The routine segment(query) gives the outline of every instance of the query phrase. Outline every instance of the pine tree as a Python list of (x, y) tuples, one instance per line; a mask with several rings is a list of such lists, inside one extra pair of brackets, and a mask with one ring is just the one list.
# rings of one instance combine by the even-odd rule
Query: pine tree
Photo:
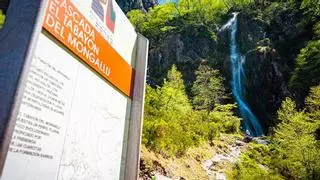
[(224, 94), (223, 79), (220, 74), (218, 70), (213, 69), (207, 65), (205, 65), (201, 64), (196, 72), (196, 80), (193, 85), (192, 89), (193, 97), (193, 106), (198, 110), (205, 110), (209, 112), (213, 110), (217, 103), (218, 105), (220, 101), (223, 98)]
[(167, 76), (167, 80), (164, 81), (163, 87), (158, 87), (154, 89), (147, 85), (147, 89), (145, 105), (145, 115), (143, 129), (143, 142), (148, 147), (156, 151), (164, 153), (168, 155), (176, 155), (184, 153), (185, 150), (196, 143), (195, 141), (193, 128), (197, 122), (196, 122), (193, 114), (191, 105), (185, 92), (185, 88), (181, 74), (177, 69), (175, 65), (173, 65)]
[[(289, 178), (294, 179), (320, 179), (320, 145), (315, 138), (315, 133), (317, 126), (317, 124), (309, 113), (305, 111), (298, 111), (294, 102), (288, 97), (282, 104), (281, 108), (278, 112), (278, 117), (281, 122), (276, 129), (276, 132), (274, 136), (274, 140), (273, 147), (275, 149), (274, 156), (272, 160), (274, 168), (278, 169), (280, 173)], [(319, 94), (316, 98), (316, 90), (310, 94), (306, 100), (312, 110), (320, 102), (315, 102), (317, 98), (319, 99)], [(313, 98), (315, 101), (309, 101)]]

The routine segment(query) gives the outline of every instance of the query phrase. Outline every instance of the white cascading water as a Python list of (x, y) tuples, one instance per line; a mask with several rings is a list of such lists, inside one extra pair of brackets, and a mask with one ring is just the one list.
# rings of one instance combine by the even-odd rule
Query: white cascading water
[(243, 127), (245, 131), (250, 133), (250, 135), (255, 136), (259, 136), (263, 135), (263, 130), (259, 121), (253, 113), (248, 105), (245, 101), (244, 97), (245, 87), (243, 83), (245, 76), (243, 65), (245, 62), (245, 56), (241, 55), (237, 48), (236, 36), (237, 30), (237, 17), (239, 13), (233, 13), (233, 17), (224, 25), (222, 27), (219, 31), (229, 30), (230, 32), (229, 39), (230, 37), (230, 58), (232, 66), (232, 83), (231, 81), (232, 92), (236, 101), (237, 102), (240, 114), (243, 120)]

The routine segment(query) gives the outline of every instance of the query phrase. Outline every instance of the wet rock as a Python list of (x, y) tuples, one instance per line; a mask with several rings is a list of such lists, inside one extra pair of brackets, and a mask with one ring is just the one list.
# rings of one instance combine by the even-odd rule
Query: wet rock
[(235, 145), (238, 146), (244, 146), (246, 144), (242, 141), (237, 140)]
[(269, 145), (268, 144), (270, 143), (269, 140), (260, 138), (260, 137), (256, 138), (253, 138), (253, 141), (259, 144)]
[(247, 136), (242, 140), (246, 143), (248, 143), (252, 141), (254, 139), (250, 136)]

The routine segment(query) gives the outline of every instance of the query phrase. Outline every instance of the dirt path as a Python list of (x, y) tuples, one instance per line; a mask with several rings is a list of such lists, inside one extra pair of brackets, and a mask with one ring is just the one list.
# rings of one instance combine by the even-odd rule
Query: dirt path
[(212, 158), (208, 160), (203, 163), (203, 167), (206, 171), (208, 173), (209, 179), (210, 180), (226, 180), (226, 172), (227, 168), (230, 165), (234, 164), (239, 157), (242, 151), (246, 146), (246, 143), (242, 141), (237, 140), (234, 144), (230, 145), (228, 145), (226, 150), (222, 152), (217, 152)]
[[(223, 180), (227, 179), (226, 173), (231, 167), (238, 160), (240, 156), (250, 144), (244, 142), (243, 137), (228, 135), (221, 135), (220, 138), (209, 143), (189, 150), (183, 157), (178, 158), (174, 157), (168, 158), (162, 156), (151, 151), (146, 148), (143, 149), (140, 167), (140, 179), (173, 180), (199, 180), (197, 179), (206, 180)], [(260, 144), (265, 142), (256, 142)], [(255, 140), (253, 137), (251, 140)]]

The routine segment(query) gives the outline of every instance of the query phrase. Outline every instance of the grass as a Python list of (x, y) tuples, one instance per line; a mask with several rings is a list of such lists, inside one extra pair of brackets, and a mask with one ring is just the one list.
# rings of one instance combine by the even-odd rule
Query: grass
[[(178, 179), (182, 177), (186, 179), (191, 180), (208, 179), (208, 175), (203, 166), (204, 161), (211, 159), (216, 153), (227, 152), (228, 150), (228, 146), (243, 138), (243, 136), (239, 135), (234, 135), (222, 134), (218, 139), (213, 141), (210, 143), (204, 143), (197, 147), (189, 148), (185, 154), (179, 158), (175, 157), (167, 157), (153, 152), (148, 149), (142, 144), (141, 152), (140, 177), (143, 177), (143, 179), (152, 179), (155, 173), (159, 173), (166, 176), (174, 179)], [(230, 165), (225, 164), (226, 167), (221, 167), (221, 169), (227, 169)]]

